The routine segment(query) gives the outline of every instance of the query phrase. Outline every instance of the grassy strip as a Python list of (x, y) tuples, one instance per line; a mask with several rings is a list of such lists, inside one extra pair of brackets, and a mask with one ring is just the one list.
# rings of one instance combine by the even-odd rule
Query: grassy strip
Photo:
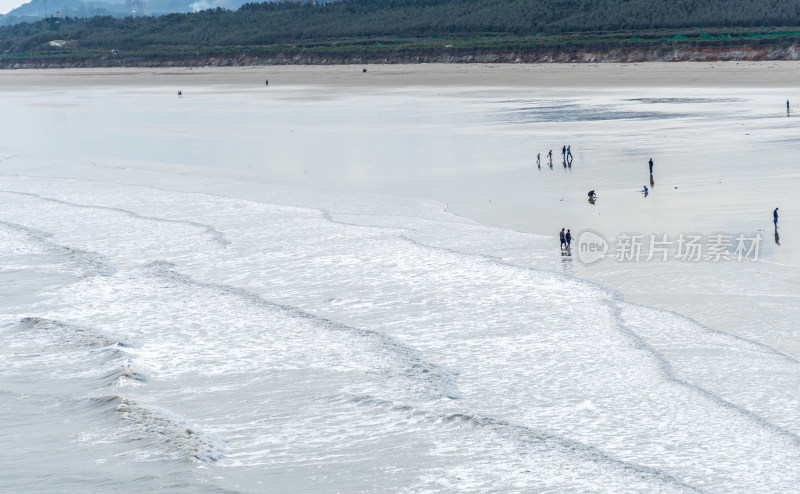
[(25, 61), (36, 62), (69, 58), (75, 60), (149, 59), (158, 60), (184, 60), (234, 56), (267, 57), (282, 54), (312, 54), (319, 55), (358, 52), (366, 54), (406, 52), (439, 50), (443, 52), (469, 50), (527, 50), (541, 48), (560, 48), (568, 51), (589, 47), (596, 50), (606, 48), (624, 49), (658, 45), (689, 49), (710, 46), (718, 47), (760, 44), (764, 42), (796, 41), (800, 36), (800, 32), (785, 31), (780, 32), (719, 33), (713, 34), (705, 32), (691, 36), (680, 34), (665, 35), (660, 33), (584, 33), (569, 35), (535, 36), (519, 37), (500, 33), (492, 34), (456, 36), (443, 36), (420, 38), (395, 36), (391, 37), (323, 40), (308, 41), (303, 43), (249, 46), (157, 48), (140, 50), (117, 50), (113, 55), (110, 48), (77, 49), (68, 46), (56, 49), (51, 47), (38, 51), (0, 54), (0, 60), (21, 62)]

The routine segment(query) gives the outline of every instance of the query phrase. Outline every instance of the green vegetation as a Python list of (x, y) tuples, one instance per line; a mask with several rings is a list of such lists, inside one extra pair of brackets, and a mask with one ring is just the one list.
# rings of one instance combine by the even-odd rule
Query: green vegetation
[[(41, 57), (101, 53), (114, 49), (120, 54), (151, 53), (160, 57), (231, 51), (263, 53), (279, 50), (311, 50), (317, 53), (360, 50), (365, 52), (438, 49), (519, 47), (547, 45), (593, 46), (597, 44), (698, 43), (732, 43), (764, 38), (796, 38), (800, 32), (800, 25), (800, 2), (794, 0), (373, 0), (343, 0), (329, 3), (294, 2), (248, 3), (236, 11), (213, 9), (190, 14), (172, 14), (159, 17), (126, 17), (63, 18), (56, 27), (44, 21), (0, 27), (0, 55), (8, 57), (25, 53)], [(48, 41), (68, 40), (66, 47), (50, 47)]]

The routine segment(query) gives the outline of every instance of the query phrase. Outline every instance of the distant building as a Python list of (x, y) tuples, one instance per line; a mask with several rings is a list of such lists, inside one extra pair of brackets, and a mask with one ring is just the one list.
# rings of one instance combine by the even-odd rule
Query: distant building
[(125, 0), (125, 8), (131, 15), (136, 16), (142, 16), (146, 15), (146, 0)]

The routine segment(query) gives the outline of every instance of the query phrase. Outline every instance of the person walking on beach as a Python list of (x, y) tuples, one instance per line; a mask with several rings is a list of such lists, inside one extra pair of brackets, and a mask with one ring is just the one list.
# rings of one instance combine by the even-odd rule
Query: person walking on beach
[(773, 220), (776, 227), (777, 227), (778, 219), (778, 210), (777, 206), (773, 212)]
[(566, 155), (567, 149), (565, 145), (563, 146), (562, 147), (562, 160), (566, 160)]
[(549, 164), (552, 169), (553, 164), (552, 163), (552, 148), (548, 153), (549, 160)]
[(786, 102), (787, 112), (787, 116), (790, 112), (790, 104), (788, 99)]
[(566, 245), (566, 237), (565, 230), (563, 227), (559, 234), (560, 238), (561, 249), (562, 251), (565, 249)]
[(573, 157), (571, 153), (571, 146), (568, 145), (566, 149), (566, 158), (571, 161)]
[(540, 169), (540, 153), (537, 153), (537, 165)]
[(570, 250), (571, 242), (572, 237), (569, 229), (567, 229), (567, 231), (565, 235), (566, 244), (566, 248), (568, 251)]
[(654, 165), (652, 158), (650, 158), (649, 163), (649, 167), (650, 173), (652, 176), (653, 170), (653, 163)]

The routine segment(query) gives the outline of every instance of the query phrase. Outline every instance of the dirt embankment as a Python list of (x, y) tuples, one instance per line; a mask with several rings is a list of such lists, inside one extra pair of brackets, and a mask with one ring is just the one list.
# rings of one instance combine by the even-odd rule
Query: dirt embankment
[(0, 69), (78, 68), (133, 67), (201, 67), (289, 65), (393, 64), (436, 63), (633, 63), (637, 62), (738, 61), (800, 60), (800, 41), (793, 40), (780, 42), (761, 40), (757, 42), (739, 44), (727, 43), (712, 44), (694, 43), (596, 43), (576, 47), (572, 45), (533, 45), (518, 47), (453, 48), (447, 47), (404, 48), (380, 50), (349, 49), (345, 50), (315, 49), (252, 49), (215, 54), (181, 53), (150, 55), (87, 55), (53, 54), (34, 56), (7, 57), (0, 59)]

